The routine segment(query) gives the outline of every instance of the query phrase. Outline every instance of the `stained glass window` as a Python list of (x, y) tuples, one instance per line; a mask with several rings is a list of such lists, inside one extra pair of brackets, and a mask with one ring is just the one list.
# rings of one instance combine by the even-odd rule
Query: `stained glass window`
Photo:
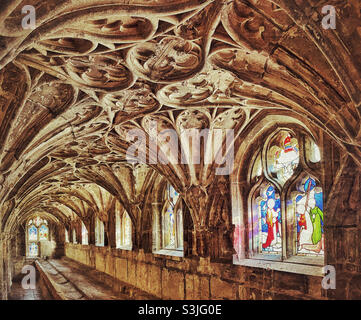
[(169, 248), (175, 248), (176, 246), (176, 235), (175, 220), (173, 207), (170, 203), (164, 215), (164, 228), (165, 246)]
[(172, 206), (174, 207), (179, 197), (179, 193), (174, 189), (174, 187), (169, 184), (168, 185), (168, 196)]
[(37, 227), (39, 227), (42, 222), (42, 220), (39, 216), (35, 218), (34, 222)]
[(321, 159), (321, 155), (319, 147), (317, 145), (313, 139), (309, 138), (306, 141), (305, 146), (307, 154), (307, 158), (310, 162), (315, 163), (319, 162)]
[(47, 226), (43, 224), (39, 229), (39, 240), (48, 240), (48, 228)]
[(42, 241), (49, 240), (49, 227), (46, 225), (49, 223), (38, 216), (34, 218), (29, 220), (27, 224), (28, 228), (27, 229), (27, 237), (28, 255), (31, 256), (38, 256), (40, 253), (41, 248), (39, 246), (39, 242)]
[(253, 223), (256, 224), (254, 230), (253, 236), (257, 243), (256, 244), (259, 253), (268, 253), (279, 254), (282, 249), (282, 234), (281, 227), (282, 223), (281, 208), (280, 195), (274, 186), (270, 183), (266, 183), (261, 186), (259, 193), (259, 197), (256, 198), (256, 206), (257, 214), (255, 215)]
[(29, 226), (28, 232), (29, 236), (29, 241), (37, 241), (38, 239), (38, 230), (33, 224), (30, 228)]
[(35, 243), (30, 243), (29, 248), (29, 256), (35, 257), (38, 256), (38, 245)]
[[(250, 208), (246, 232), (240, 232), (244, 220), (240, 214), (239, 226), (236, 225), (235, 237), (238, 242), (234, 244), (240, 259), (244, 257), (251, 258), (282, 261), (290, 259), (298, 263), (304, 263), (321, 266), (324, 262), (324, 223), (323, 190), (315, 176), (319, 167), (318, 163), (321, 159), (321, 151), (313, 139), (305, 134), (292, 132), (282, 128), (279, 132), (267, 139), (263, 147), (257, 150), (252, 159), (248, 174)], [(247, 238), (249, 242), (248, 246), (244, 245)]]
[(297, 255), (307, 255), (311, 256), (316, 255), (324, 255), (324, 225), (323, 202), (323, 195), (322, 188), (318, 186), (315, 179), (307, 175), (298, 185), (297, 187), (298, 191), (293, 194), (294, 200), (293, 199), (294, 205), (295, 216), (297, 223), (296, 227), (297, 237)]
[(174, 188), (174, 187), (169, 184), (167, 186), (167, 194), (166, 199), (167, 199), (163, 213), (163, 247), (170, 249), (181, 249), (183, 246), (183, 232), (182, 211), (180, 203), (178, 209), (177, 206), (178, 201), (180, 196), (178, 192)]
[(299, 163), (299, 149), (298, 142), (296, 138), (292, 137), (291, 133), (285, 131), (281, 131), (273, 140), (268, 155), (268, 160), (270, 172), (275, 174), (279, 182), (283, 184), (292, 176)]

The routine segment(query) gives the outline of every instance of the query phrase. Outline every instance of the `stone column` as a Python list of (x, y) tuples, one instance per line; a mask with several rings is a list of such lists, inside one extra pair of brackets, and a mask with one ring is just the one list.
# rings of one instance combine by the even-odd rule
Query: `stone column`
[(327, 289), (326, 294), (329, 298), (344, 299), (361, 299), (361, 293), (361, 210), (360, 206), (361, 200), (361, 172), (351, 158), (348, 158), (341, 166), (340, 170), (334, 180), (334, 184), (328, 196), (325, 205), (325, 239), (326, 265), (334, 266), (336, 270), (336, 289)]

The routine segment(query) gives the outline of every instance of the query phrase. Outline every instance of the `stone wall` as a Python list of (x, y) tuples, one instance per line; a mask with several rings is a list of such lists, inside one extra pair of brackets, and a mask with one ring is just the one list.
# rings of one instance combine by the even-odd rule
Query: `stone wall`
[[(152, 294), (161, 299), (173, 299), (177, 300), (190, 299), (200, 300), (207, 299), (243, 300), (256, 299), (322, 299), (326, 296), (321, 286), (322, 277), (305, 275), (229, 264), (212, 262), (208, 259), (195, 257), (189, 258), (174, 257), (157, 254), (145, 253), (141, 250), (137, 252), (121, 250), (107, 247), (86, 246), (77, 244), (66, 243), (65, 252), (67, 257), (103, 272), (121, 281)], [(116, 284), (113, 289), (117, 290)]]

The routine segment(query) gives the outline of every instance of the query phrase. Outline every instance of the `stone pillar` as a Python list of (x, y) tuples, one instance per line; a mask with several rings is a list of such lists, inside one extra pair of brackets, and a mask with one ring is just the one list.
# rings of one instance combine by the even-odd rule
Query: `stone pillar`
[(56, 245), (54, 255), (54, 257), (58, 258), (65, 255), (65, 230), (63, 226), (61, 225), (50, 225), (49, 228), (50, 232), (53, 234)]
[(0, 297), (2, 300), (6, 300), (5, 290), (4, 275), (4, 243), (3, 236), (4, 235), (0, 234), (0, 292)]
[(1, 273), (1, 292), (3, 301), (8, 299), (8, 294), (10, 290), (10, 287), (11, 283), (9, 278), (10, 276), (9, 272), (10, 258), (9, 246), (10, 242), (10, 238), (9, 234), (4, 232), (0, 236), (0, 261), (1, 265), (0, 269)]
[(344, 299), (361, 299), (361, 293), (361, 210), (361, 172), (351, 158), (348, 158), (341, 166), (340, 170), (334, 180), (334, 184), (327, 198), (325, 209), (325, 237), (326, 265), (330, 265), (336, 267), (336, 290), (328, 289), (326, 294), (329, 298)]
[(89, 245), (95, 245), (95, 214), (93, 214), (89, 220), (89, 230), (88, 234), (89, 238), (88, 237), (89, 243)]

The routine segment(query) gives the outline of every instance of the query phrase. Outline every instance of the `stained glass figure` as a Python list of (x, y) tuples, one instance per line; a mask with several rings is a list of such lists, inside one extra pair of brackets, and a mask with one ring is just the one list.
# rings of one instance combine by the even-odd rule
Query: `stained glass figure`
[(298, 191), (294, 199), (295, 216), (297, 223), (297, 254), (302, 255), (324, 255), (324, 230), (323, 195), (322, 188), (317, 186), (316, 180), (309, 176), (301, 180), (301, 182), (298, 186)]
[(41, 227), (39, 229), (39, 240), (48, 240), (48, 227), (45, 225), (41, 225)]
[(29, 237), (29, 241), (37, 241), (38, 239), (38, 230), (33, 224), (30, 228), (29, 226), (28, 233)]
[(270, 148), (269, 155), (270, 171), (276, 174), (278, 180), (283, 184), (292, 176), (299, 163), (299, 149), (297, 139), (292, 137), (290, 133), (286, 131), (281, 131), (273, 141), (272, 147)]
[(277, 191), (274, 186), (269, 183), (266, 183), (261, 187), (260, 192), (260, 196), (256, 200), (256, 205), (258, 213), (258, 217), (259, 229), (260, 236), (258, 237), (259, 243), (259, 253), (273, 253), (280, 254), (282, 247), (282, 230), (281, 205), (279, 193)]
[(34, 256), (38, 256), (38, 245), (35, 243), (31, 243), (29, 246), (29, 256), (36, 257)]

